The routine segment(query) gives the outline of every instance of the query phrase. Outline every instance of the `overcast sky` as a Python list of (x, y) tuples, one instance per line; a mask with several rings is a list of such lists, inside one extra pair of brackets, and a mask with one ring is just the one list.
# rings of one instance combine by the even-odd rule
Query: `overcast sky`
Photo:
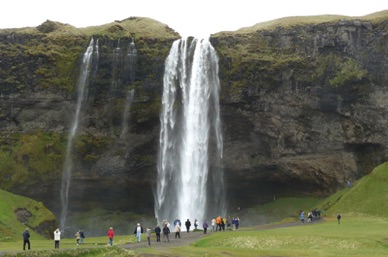
[(182, 37), (191, 36), (201, 37), (222, 31), (231, 31), (250, 26), (260, 22), (291, 16), (304, 16), (330, 14), (334, 14), (350, 16), (361, 16), (388, 9), (388, 0), (264, 0), (194, 0), (190, 1), (184, 0), (92, 0), (1, 0), (0, 28), (36, 27), (48, 19), (72, 25), (76, 27), (83, 27), (101, 25), (134, 16), (151, 18), (166, 24), (179, 33)]

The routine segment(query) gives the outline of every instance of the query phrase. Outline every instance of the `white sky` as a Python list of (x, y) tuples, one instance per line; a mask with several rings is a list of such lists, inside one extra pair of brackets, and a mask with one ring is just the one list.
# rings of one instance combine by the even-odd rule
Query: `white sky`
[(222, 31), (232, 31), (244, 27), (252, 26), (257, 23), (290, 16), (304, 16), (330, 14), (334, 14), (350, 16), (361, 16), (388, 9), (388, 0), (265, 0), (180, 0), (113, 0), (109, 1), (97, 0), (2, 0), (0, 6), (2, 11), (0, 17), (0, 28), (36, 27), (48, 19), (54, 21), (65, 23), (78, 27), (101, 25), (134, 16), (151, 18), (159, 21), (167, 25), (179, 33), (182, 37), (191, 36), (201, 37)]

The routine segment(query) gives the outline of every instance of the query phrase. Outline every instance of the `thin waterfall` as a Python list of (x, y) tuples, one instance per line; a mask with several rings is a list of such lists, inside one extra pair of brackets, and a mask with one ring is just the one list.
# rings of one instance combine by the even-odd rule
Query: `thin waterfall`
[(113, 51), (112, 70), (112, 77), (110, 91), (111, 89), (111, 95), (114, 95), (118, 93), (119, 91), (119, 74), (121, 49), (120, 46), (120, 39), (118, 39), (117, 46)]
[(126, 101), (123, 114), (122, 126), (122, 130), (120, 136), (121, 139), (125, 138), (126, 135), (128, 131), (128, 120), (131, 107), (134, 97), (134, 89), (130, 89), (132, 90), (128, 90), (127, 95)]
[[(162, 103), (159, 158), (158, 163), (158, 173), (157, 186), (155, 194), (155, 215), (158, 220), (179, 218), (184, 220), (193, 219), (204, 220), (212, 211), (222, 212), (224, 195), (223, 190), (223, 180), (222, 171), (219, 167), (221, 162), (223, 143), (221, 128), (219, 101), (219, 95), (220, 85), (218, 75), (218, 58), (214, 49), (208, 40), (204, 39), (200, 40), (194, 39), (191, 43), (187, 40), (182, 39), (174, 42), (165, 63), (164, 83)], [(209, 173), (213, 176), (220, 178), (216, 181), (208, 181)], [(208, 190), (209, 185), (218, 189)], [(210, 211), (208, 206), (212, 207)]]
[[(126, 70), (129, 74), (129, 81), (127, 81), (131, 84), (133, 83), (135, 79), (135, 75), (137, 59), (137, 50), (133, 37), (128, 48), (126, 61), (125, 66)], [(129, 114), (133, 100), (134, 100), (134, 93), (135, 93), (134, 89), (132, 89), (127, 91), (126, 95), (126, 99), (124, 109), (122, 121), (122, 130), (120, 136), (120, 138), (124, 138), (126, 135), (128, 131), (128, 122)]]
[(72, 156), (73, 146), (73, 141), (78, 129), (80, 115), (83, 103), (87, 95), (87, 85), (89, 82), (89, 77), (90, 73), (93, 54), (96, 47), (94, 43), (94, 39), (92, 38), (88, 47), (84, 53), (79, 77), (77, 87), (77, 101), (76, 110), (69, 135), (67, 143), (66, 153), (65, 160), (63, 168), (63, 174), (62, 179), (60, 197), (61, 195), (61, 208), (62, 206), (60, 221), (60, 227), (63, 231), (65, 229), (67, 214), (68, 214), (69, 200), (69, 191), (71, 179), (73, 164)]

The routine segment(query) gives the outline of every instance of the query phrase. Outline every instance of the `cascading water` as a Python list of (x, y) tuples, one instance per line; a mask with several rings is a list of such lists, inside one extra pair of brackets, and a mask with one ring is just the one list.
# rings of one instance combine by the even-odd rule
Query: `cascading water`
[(89, 81), (89, 77), (91, 70), (91, 65), (92, 61), (93, 53), (98, 54), (98, 45), (95, 45), (93, 37), (89, 45), (84, 54), (81, 67), (80, 74), (77, 86), (77, 101), (76, 110), (69, 135), (67, 143), (66, 153), (65, 160), (63, 168), (63, 174), (62, 179), (60, 197), (61, 195), (61, 208), (60, 227), (63, 231), (66, 227), (66, 220), (68, 212), (69, 200), (69, 191), (71, 179), (72, 170), (73, 166), (72, 159), (73, 141), (78, 129), (80, 115), (83, 103), (87, 95), (87, 85)]
[[(125, 65), (127, 70), (128, 73), (129, 71), (129, 83), (131, 84), (134, 82), (135, 78), (135, 69), (137, 61), (137, 50), (133, 37), (128, 48), (126, 61)], [(128, 131), (128, 122), (129, 114), (134, 97), (134, 89), (130, 89), (132, 90), (128, 90), (126, 96), (126, 100), (123, 114), (122, 125), (122, 130), (120, 136), (121, 139), (124, 138)]]
[[(187, 40), (182, 39), (174, 42), (165, 63), (164, 84), (162, 103), (160, 142), (158, 165), (158, 177), (155, 195), (155, 214), (158, 221), (166, 219), (171, 220), (177, 217), (184, 220), (188, 218), (193, 219), (204, 220), (211, 213), (216, 216), (224, 211), (223, 175), (220, 167), (223, 144), (220, 119), (219, 98), (218, 58), (214, 49), (208, 40), (202, 40), (194, 39), (191, 43)], [(208, 179), (210, 173), (213, 179)]]

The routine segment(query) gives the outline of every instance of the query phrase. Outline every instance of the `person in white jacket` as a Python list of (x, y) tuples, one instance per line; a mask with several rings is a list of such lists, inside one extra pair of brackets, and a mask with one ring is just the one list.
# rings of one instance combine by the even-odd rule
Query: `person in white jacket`
[(59, 229), (59, 228), (55, 230), (54, 233), (55, 249), (59, 249), (59, 246), (61, 233)]

